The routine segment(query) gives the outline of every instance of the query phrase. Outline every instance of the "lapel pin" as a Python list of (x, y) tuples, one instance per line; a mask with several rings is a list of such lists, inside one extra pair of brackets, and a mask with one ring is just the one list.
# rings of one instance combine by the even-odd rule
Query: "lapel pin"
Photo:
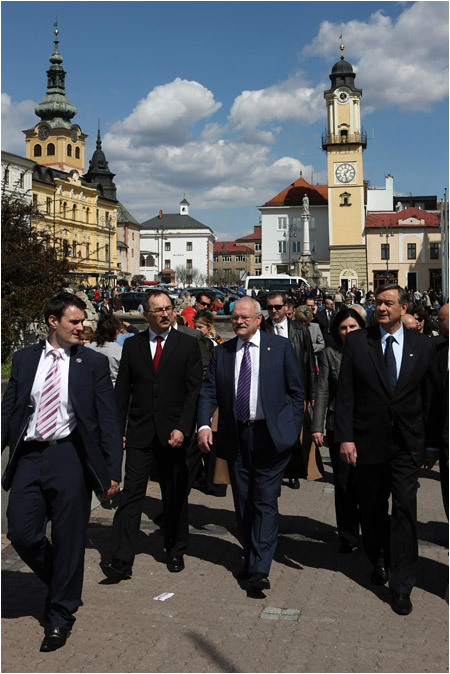
[(413, 357), (415, 355), (411, 353), (411, 354), (408, 355), (411, 357)]
[(82, 359), (80, 358), (76, 358), (76, 362), (79, 363), (83, 362), (82, 361)]
[(270, 351), (271, 349), (271, 347), (267, 347), (267, 350)]

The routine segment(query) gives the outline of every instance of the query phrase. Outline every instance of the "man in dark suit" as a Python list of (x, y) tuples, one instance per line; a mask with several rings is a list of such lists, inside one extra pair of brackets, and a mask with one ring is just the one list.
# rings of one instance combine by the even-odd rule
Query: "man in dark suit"
[(219, 410), (218, 433), (219, 453), (228, 460), (230, 476), (238, 525), (244, 549), (245, 567), (241, 577), (248, 577), (252, 587), (259, 590), (271, 588), (268, 576), (277, 541), (278, 525), (278, 512), (277, 499), (283, 475), (293, 447), (296, 443), (301, 429), (303, 414), (303, 391), (294, 354), (289, 341), (259, 330), (262, 316), (259, 303), (251, 298), (243, 298), (235, 303), (232, 314), (233, 327), (236, 337), (214, 349), (205, 380), (200, 393), (198, 415), (198, 440), (201, 451), (208, 452), (212, 444), (211, 418), (217, 406)]
[[(269, 315), (267, 324), (273, 327), (275, 334), (288, 338), (293, 347), (304, 392), (306, 410), (308, 406), (312, 408), (314, 404), (317, 377), (316, 372), (315, 359), (312, 341), (308, 328), (297, 321), (288, 318), (287, 313), (288, 307), (286, 301), (286, 296), (278, 291), (272, 291), (268, 294), (266, 307)], [(293, 451), (284, 476), (288, 479), (288, 486), (293, 489), (300, 489), (299, 477), (306, 478), (310, 451), (312, 443), (311, 426), (309, 415), (305, 415), (303, 424), (301, 441)]]
[(336, 314), (334, 307), (334, 301), (331, 297), (327, 296), (325, 299), (325, 309), (322, 311), (316, 311), (313, 319), (315, 323), (319, 324), (326, 346), (330, 344), (330, 332), (331, 326), (333, 319)]
[[(379, 325), (367, 329), (353, 331), (347, 336), (338, 384), (335, 413), (335, 440), (341, 443), (341, 459), (356, 466), (356, 477), (360, 501), (361, 525), (365, 549), (374, 566), (372, 582), (383, 585), (388, 579), (392, 597), (392, 609), (403, 616), (411, 612), (410, 592), (415, 583), (418, 552), (416, 510), (417, 481), (424, 454), (427, 399), (423, 392), (434, 348), (432, 340), (414, 331), (403, 329), (401, 318), (407, 308), (407, 295), (397, 284), (379, 286), (376, 292), (376, 317)], [(388, 515), (388, 496), (392, 495), (392, 515)], [(383, 551), (385, 562), (381, 562)]]
[(445, 512), (448, 520), (449, 514), (449, 369), (449, 304), (445, 304), (439, 311), (438, 322), (439, 336), (434, 338), (436, 350), (432, 360), (429, 375), (427, 379), (427, 387), (430, 397), (430, 410), (427, 421), (426, 436), (425, 468), (430, 470), (439, 458), (439, 464), (442, 494)]
[(198, 394), (202, 380), (202, 364), (198, 340), (171, 328), (173, 310), (170, 296), (165, 291), (151, 290), (144, 299), (144, 315), (150, 328), (125, 341), (115, 389), (126, 455), (125, 478), (113, 524), (112, 539), (112, 562), (102, 566), (106, 575), (116, 581), (131, 577), (133, 564), (138, 541), (141, 515), (151, 468), (156, 463), (162, 498), (163, 510), (164, 544), (167, 555), (166, 565), (170, 572), (180, 572), (184, 567), (183, 556), (187, 548), (188, 535), (186, 447), (193, 432)]
[[(49, 301), (45, 309), (45, 319), (50, 332), (45, 342), (21, 350), (14, 355), (10, 381), (2, 402), (2, 449), (9, 443), (10, 457), (3, 479), (3, 487), (10, 492), (8, 507), (8, 536), (19, 555), (48, 587), (45, 616), (48, 622), (41, 648), (43, 652), (56, 650), (64, 645), (75, 619), (73, 615), (81, 604), (86, 529), (90, 513), (91, 491), (93, 487), (105, 500), (117, 493), (121, 476), (122, 445), (116, 407), (107, 358), (79, 344), (79, 334), (82, 330), (86, 305), (79, 297), (63, 292)], [(46, 520), (52, 521), (51, 543), (46, 537)]]

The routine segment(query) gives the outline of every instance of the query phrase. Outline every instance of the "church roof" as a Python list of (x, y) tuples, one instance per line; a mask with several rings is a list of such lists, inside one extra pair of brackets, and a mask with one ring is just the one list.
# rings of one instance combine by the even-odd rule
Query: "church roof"
[(162, 213), (161, 211), (160, 215), (154, 217), (140, 224), (143, 229), (152, 230), (160, 229), (161, 227), (166, 230), (185, 230), (196, 229), (207, 230), (212, 233), (211, 228), (203, 224), (189, 215), (174, 213)]
[(376, 212), (368, 212), (365, 223), (365, 228), (375, 228), (386, 227), (394, 229), (408, 227), (412, 228), (431, 227), (440, 227), (440, 217), (438, 213), (430, 213), (414, 207), (409, 208), (396, 212), (388, 212), (384, 213)]
[(119, 223), (125, 223), (132, 224), (140, 228), (142, 227), (138, 222), (129, 212), (121, 202), (118, 202), (117, 221)]
[(264, 204), (264, 206), (301, 206), (303, 198), (306, 194), (309, 199), (310, 206), (319, 206), (328, 204), (328, 185), (310, 185), (302, 176), (299, 179), (287, 187), (281, 192), (273, 198)]

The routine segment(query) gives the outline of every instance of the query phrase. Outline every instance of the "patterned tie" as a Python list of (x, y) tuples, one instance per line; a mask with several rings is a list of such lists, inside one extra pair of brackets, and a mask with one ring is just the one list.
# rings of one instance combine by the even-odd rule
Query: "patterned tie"
[(388, 383), (391, 394), (393, 394), (396, 387), (397, 381), (397, 371), (396, 362), (393, 350), (393, 344), (394, 340), (397, 344), (395, 338), (390, 334), (386, 340), (385, 354), (384, 355), (385, 360)]
[(282, 336), (282, 326), (279, 324), (275, 324), (275, 328), (276, 332), (277, 335)]
[(164, 338), (161, 336), (156, 336), (157, 345), (156, 348), (155, 354), (153, 360), (154, 367), (156, 372), (159, 362), (162, 352), (162, 342)]
[(236, 402), (236, 411), (238, 420), (245, 423), (249, 420), (250, 414), (250, 401), (251, 379), (251, 361), (249, 349), (250, 347), (250, 342), (246, 342), (244, 345), (244, 353), (241, 364), (239, 375)]
[(56, 349), (49, 352), (53, 357), (53, 361), (45, 379), (39, 408), (36, 429), (44, 440), (49, 438), (53, 434), (57, 424), (57, 415), (60, 401), (61, 383), (61, 373), (59, 364), (60, 354)]

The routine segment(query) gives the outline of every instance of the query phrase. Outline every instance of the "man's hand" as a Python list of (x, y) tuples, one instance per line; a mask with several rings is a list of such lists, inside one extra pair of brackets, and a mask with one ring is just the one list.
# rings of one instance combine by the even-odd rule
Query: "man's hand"
[(319, 432), (313, 432), (312, 435), (313, 440), (317, 447), (319, 447), (323, 446), (323, 433)]
[(315, 401), (313, 400), (309, 401), (308, 402), (308, 407), (313, 408), (314, 406)]
[(427, 470), (432, 468), (438, 460), (439, 458), (439, 451), (433, 451), (427, 450), (425, 451), (424, 462), (424, 466)]
[(168, 441), (169, 446), (174, 447), (172, 448), (177, 448), (181, 446), (184, 440), (184, 434), (180, 431), (176, 429), (174, 429), (171, 433), (170, 437)]
[(126, 445), (126, 436), (123, 436), (123, 449), (125, 449)]
[(111, 484), (110, 488), (106, 491), (102, 493), (101, 498), (103, 500), (108, 500), (112, 498), (119, 490), (119, 482), (112, 480), (111, 479)]
[(341, 460), (353, 466), (357, 465), (356, 464), (357, 454), (356, 446), (354, 442), (343, 442), (340, 446), (340, 454)]
[(200, 430), (197, 436), (197, 440), (199, 448), (200, 448), (201, 452), (206, 453), (210, 452), (211, 447), (213, 443), (213, 439), (212, 430), (209, 428), (205, 428)]

